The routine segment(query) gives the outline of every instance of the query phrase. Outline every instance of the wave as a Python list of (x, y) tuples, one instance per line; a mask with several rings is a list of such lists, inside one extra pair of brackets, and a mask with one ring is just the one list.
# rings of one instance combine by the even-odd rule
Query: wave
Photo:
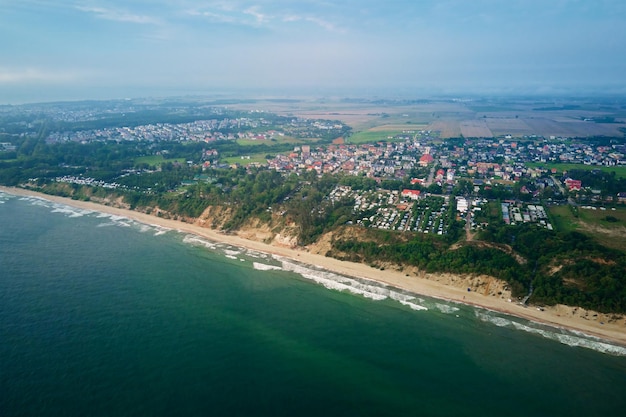
[(436, 303), (435, 306), (440, 312), (447, 314), (452, 314), (458, 312), (460, 309), (457, 307), (452, 306), (447, 304)]
[(167, 233), (167, 232), (171, 231), (171, 229), (162, 227), (157, 225), (151, 225), (153, 226), (153, 230), (155, 230), (154, 236), (160, 236)]
[(428, 310), (428, 308), (416, 303), (416, 301), (422, 301), (411, 295), (403, 293), (398, 290), (393, 290), (381, 284), (375, 284), (369, 281), (352, 278), (326, 271), (320, 270), (291, 261), (277, 256), (276, 259), (281, 262), (283, 270), (296, 273), (305, 278), (323, 286), (328, 289), (340, 291), (345, 291), (362, 296), (369, 299), (380, 301), (390, 298), (415, 310)]
[(52, 213), (59, 213), (67, 215), (72, 218), (85, 216), (94, 212), (90, 210), (86, 210), (76, 209), (72, 207), (64, 205), (54, 204), (52, 207)]
[(202, 246), (208, 249), (212, 249), (213, 250), (218, 248), (217, 244), (201, 238), (195, 235), (189, 235), (191, 234), (187, 235), (183, 238), (183, 243), (190, 244), (196, 246)]
[(224, 253), (228, 256), (236, 257), (236, 256), (241, 254), (241, 252), (240, 250), (224, 249)]
[(271, 256), (265, 253), (256, 251), (255, 250), (247, 249), (246, 252), (246, 254), (248, 257), (260, 259), (269, 259), (270, 257)]
[(500, 316), (495, 313), (484, 310), (475, 310), (476, 317), (482, 321), (490, 323), (500, 327), (512, 328), (517, 330), (521, 330), (529, 333), (536, 334), (548, 339), (553, 340), (572, 347), (580, 347), (618, 356), (626, 356), (626, 347), (615, 345), (598, 338), (579, 331), (572, 331), (559, 328), (546, 326), (539, 323), (530, 322), (524, 323), (505, 317)]
[(282, 267), (278, 266), (265, 264), (257, 262), (253, 262), (253, 268), (256, 270), (264, 271), (273, 270), (282, 270)]

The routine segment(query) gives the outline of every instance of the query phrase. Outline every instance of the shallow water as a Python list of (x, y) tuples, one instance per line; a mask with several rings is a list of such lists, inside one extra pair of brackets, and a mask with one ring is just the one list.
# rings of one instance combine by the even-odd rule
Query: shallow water
[(95, 212), (83, 211), (41, 200), (0, 194), (0, 395), (0, 415), (310, 415), (622, 415), (626, 402), (626, 350), (590, 337), (467, 306), (427, 298), (318, 270), (287, 260), (211, 242), (193, 236)]

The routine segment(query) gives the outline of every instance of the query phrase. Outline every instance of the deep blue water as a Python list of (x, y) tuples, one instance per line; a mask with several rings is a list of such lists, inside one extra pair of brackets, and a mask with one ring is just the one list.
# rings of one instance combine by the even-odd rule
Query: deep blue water
[[(368, 415), (561, 416), (626, 415), (626, 350), (599, 341), (475, 308), (392, 292), (263, 255), (209, 242), (187, 235), (92, 212), (84, 212), (41, 200), (0, 194), (0, 415), (94, 416), (302, 415), (323, 416)], [(341, 286), (342, 280), (353, 292), (326, 288)]]

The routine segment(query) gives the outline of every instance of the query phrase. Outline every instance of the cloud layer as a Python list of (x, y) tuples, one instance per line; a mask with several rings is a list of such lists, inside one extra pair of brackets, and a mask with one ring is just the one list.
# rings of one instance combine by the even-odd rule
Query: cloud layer
[(202, 1), (182, 0), (109, 0), (77, 1), (5, 0), (0, 6), (0, 36), (9, 42), (0, 42), (0, 93), (9, 101), (32, 99), (35, 86), (46, 100), (47, 90), (64, 83), (78, 93), (81, 86), (87, 96), (97, 90), (147, 95), (168, 91), (172, 94), (224, 90), (306, 91), (324, 94), (338, 90), (392, 92), (396, 91), (477, 93), (559, 91), (580, 92), (625, 92), (626, 48), (626, 3), (620, 0), (563, 0), (546, 2), (535, 0), (441, 0), (401, 1), (345, 0), (341, 2), (269, 0)]

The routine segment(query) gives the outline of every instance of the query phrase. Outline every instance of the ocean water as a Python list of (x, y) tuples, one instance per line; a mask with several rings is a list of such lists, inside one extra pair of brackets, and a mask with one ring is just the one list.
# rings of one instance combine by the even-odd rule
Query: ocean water
[(626, 349), (594, 338), (463, 305), (423, 297), (318, 270), (291, 261), (207, 241), (191, 235), (142, 224), (123, 218), (80, 210), (34, 198), (23, 198), (0, 193), (0, 416), (6, 416), (336, 416), (426, 416), (449, 415), (478, 416), (626, 416)]

